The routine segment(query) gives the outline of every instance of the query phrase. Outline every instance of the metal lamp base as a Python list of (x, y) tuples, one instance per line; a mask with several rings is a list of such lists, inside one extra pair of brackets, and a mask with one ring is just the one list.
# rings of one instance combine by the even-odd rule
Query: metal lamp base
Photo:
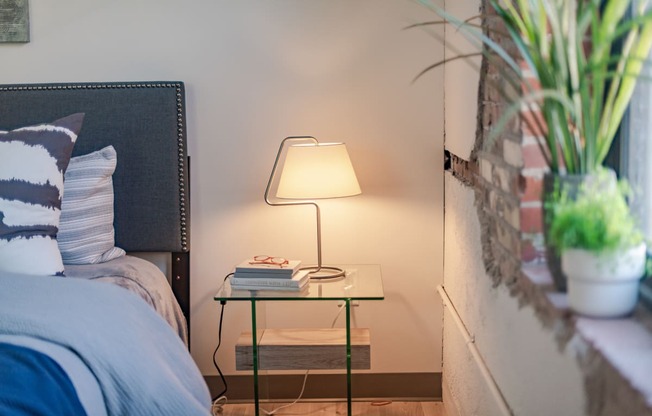
[(336, 280), (345, 277), (346, 272), (342, 269), (337, 267), (329, 266), (310, 266), (308, 267), (301, 268), (301, 270), (309, 270), (310, 280)]

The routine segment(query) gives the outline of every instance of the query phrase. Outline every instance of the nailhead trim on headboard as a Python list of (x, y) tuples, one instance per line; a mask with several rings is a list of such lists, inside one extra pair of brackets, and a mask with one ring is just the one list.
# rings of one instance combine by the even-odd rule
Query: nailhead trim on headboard
[(131, 83), (127, 84), (113, 83), (85, 83), (83, 84), (41, 85), (4, 86), (0, 87), (0, 91), (18, 91), (41, 90), (56, 90), (97, 89), (122, 89), (145, 88), (175, 88), (177, 100), (177, 126), (178, 148), (179, 206), (181, 232), (180, 238), (183, 252), (189, 251), (188, 240), (186, 203), (187, 199), (187, 191), (184, 186), (185, 180), (185, 174), (186, 152), (184, 148), (184, 127), (183, 123), (184, 117), (184, 103), (181, 84), (177, 83)]
[(184, 118), (183, 117), (183, 99), (180, 84), (175, 85), (177, 92), (177, 121), (178, 125), (177, 129), (179, 156), (178, 161), (179, 165), (180, 203), (181, 233), (181, 241), (183, 250), (188, 252), (188, 247), (186, 221), (186, 191), (184, 187), (185, 180), (184, 175), (185, 154), (183, 133), (184, 129), (183, 122)]

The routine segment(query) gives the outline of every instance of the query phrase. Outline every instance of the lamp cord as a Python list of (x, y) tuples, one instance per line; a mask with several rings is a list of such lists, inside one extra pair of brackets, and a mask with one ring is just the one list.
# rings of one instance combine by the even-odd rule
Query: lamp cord
[[(217, 416), (223, 413), (223, 406), (227, 403), (227, 398), (225, 395), (228, 389), (226, 379), (217, 362), (217, 353), (221, 345), (223, 317), (226, 301), (220, 301), (221, 309), (218, 330), (218, 342), (212, 356), (214, 365), (219, 374), (224, 387), (223, 391), (213, 397), (211, 411), (213, 416)], [(299, 402), (303, 396), (307, 382), (307, 380), (310, 370), (306, 370), (299, 395), (293, 402), (276, 408), (270, 411), (262, 409), (265, 414), (271, 416), (280, 410), (294, 405)], [(343, 303), (338, 307), (338, 311), (333, 320), (331, 325), (331, 329), (335, 327), (337, 321), (345, 307), (347, 303)], [(235, 273), (229, 273), (224, 277), (222, 285), (219, 287), (221, 288), (229, 277)]]
[[(303, 396), (307, 382), (308, 375), (311, 370), (306, 370), (303, 381), (302, 387), (298, 397), (291, 403), (278, 407), (270, 411), (262, 410), (265, 414), (270, 416), (276, 414), (279, 410), (287, 408), (294, 405), (299, 402)], [(346, 303), (342, 303), (342, 305), (339, 305), (338, 311), (331, 325), (331, 329), (334, 327), (338, 319), (345, 307)]]
[[(226, 379), (217, 362), (217, 353), (221, 345), (222, 335), (223, 318), (226, 301), (220, 301), (221, 307), (218, 330), (218, 342), (212, 356), (213, 363), (219, 375), (224, 386), (223, 391), (216, 395), (212, 400), (211, 413), (212, 411), (213, 416), (217, 416), (223, 412), (223, 405), (227, 403), (227, 398), (225, 395), (228, 389)], [(224, 277), (223, 282), (220, 288), (223, 286), (226, 281), (233, 273), (229, 273)]]

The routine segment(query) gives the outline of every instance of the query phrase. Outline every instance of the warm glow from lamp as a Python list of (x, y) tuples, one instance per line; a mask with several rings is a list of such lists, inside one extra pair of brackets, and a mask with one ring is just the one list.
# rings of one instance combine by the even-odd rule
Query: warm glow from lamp
[[(310, 205), (314, 206), (316, 214), (317, 248), (317, 266), (302, 267), (302, 270), (310, 270), (310, 279), (327, 279), (344, 277), (346, 273), (342, 268), (322, 265), (321, 238), (321, 222), (320, 209), (314, 199), (343, 197), (361, 194), (360, 188), (347, 151), (344, 143), (320, 143), (313, 136), (288, 136), (281, 143), (267, 185), (264, 196), (265, 202), (273, 206)], [(270, 198), (270, 192), (274, 183), (278, 183), (275, 198)], [(279, 177), (276, 170), (280, 170)]]
[(289, 146), (282, 169), (276, 197), (286, 199), (313, 199), (330, 198), (351, 196), (360, 194), (361, 190), (344, 143), (317, 143), (313, 144), (298, 144)]

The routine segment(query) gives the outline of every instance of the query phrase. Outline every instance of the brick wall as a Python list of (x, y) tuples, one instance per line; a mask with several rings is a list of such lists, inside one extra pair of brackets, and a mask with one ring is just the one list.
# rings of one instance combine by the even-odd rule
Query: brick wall
[[(521, 220), (520, 224), (522, 247), (521, 260), (526, 263), (542, 262), (545, 256), (543, 244), (542, 223), (542, 209), (541, 194), (543, 186), (543, 177), (547, 169), (547, 164), (543, 155), (541, 147), (542, 143), (541, 131), (528, 128), (534, 123), (522, 122), (521, 143), (519, 150), (521, 154), (522, 166), (521, 172), (520, 207)], [(523, 74), (529, 84), (536, 88), (538, 84), (532, 77), (531, 71), (526, 65), (522, 65)], [(537, 118), (542, 119), (541, 114), (523, 110), (521, 114), (521, 120)]]
[[(482, 240), (485, 265), (495, 284), (504, 283), (511, 286), (518, 278), (523, 263), (538, 263), (544, 261), (541, 196), (543, 176), (547, 168), (538, 140), (537, 132), (530, 129), (524, 119), (538, 117), (537, 113), (524, 111), (521, 116), (509, 122), (498, 138), (489, 140), (490, 131), (499, 120), (508, 103), (499, 90), (508, 91), (511, 87), (505, 80), (505, 75), (510, 70), (496, 58), (489, 64), (485, 58), (481, 67), (478, 107), (478, 127), (475, 147), (469, 162), (458, 160), (453, 154), (451, 169), (454, 175), (475, 188), (478, 211), (483, 229)], [(513, 52), (511, 41), (505, 37), (497, 36), (489, 30), (487, 34), (508, 51)], [(500, 32), (499, 21), (489, 16), (485, 22), (485, 28), (496, 29)], [(524, 76), (529, 76), (528, 68), (522, 67)], [(483, 4), (485, 10), (491, 9)]]

